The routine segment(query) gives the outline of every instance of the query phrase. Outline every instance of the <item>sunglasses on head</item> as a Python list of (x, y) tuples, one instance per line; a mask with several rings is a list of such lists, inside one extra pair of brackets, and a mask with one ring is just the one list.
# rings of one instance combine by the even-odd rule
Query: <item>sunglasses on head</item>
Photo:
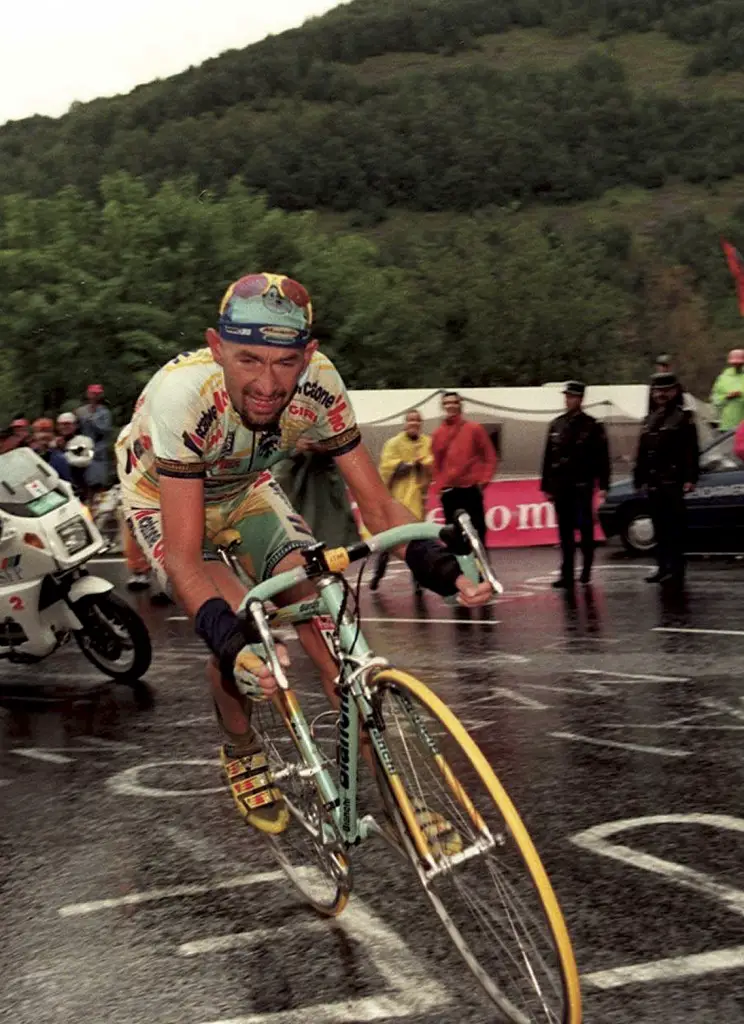
[(272, 286), (276, 287), (281, 295), (300, 307), (304, 307), (310, 305), (310, 296), (304, 287), (297, 282), (290, 278), (284, 278), (279, 275), (256, 274), (247, 276), (239, 280), (234, 287), (233, 295), (245, 298), (264, 295)]

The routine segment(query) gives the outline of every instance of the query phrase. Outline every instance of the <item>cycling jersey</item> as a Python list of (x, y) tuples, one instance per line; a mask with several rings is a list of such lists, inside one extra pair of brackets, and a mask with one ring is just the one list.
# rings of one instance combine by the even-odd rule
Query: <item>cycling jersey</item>
[(117, 441), (117, 460), (125, 503), (140, 508), (159, 508), (159, 476), (205, 479), (205, 504), (221, 504), (235, 500), (256, 477), (279, 459), (293, 455), (299, 437), (306, 436), (329, 455), (338, 456), (352, 450), (360, 441), (360, 433), (342, 379), (329, 359), (316, 350), (298, 382), (294, 394), (277, 423), (257, 432), (245, 427), (227, 395), (222, 368), (214, 361), (209, 348), (177, 356), (154, 375), (138, 399), (132, 420), (121, 432)]

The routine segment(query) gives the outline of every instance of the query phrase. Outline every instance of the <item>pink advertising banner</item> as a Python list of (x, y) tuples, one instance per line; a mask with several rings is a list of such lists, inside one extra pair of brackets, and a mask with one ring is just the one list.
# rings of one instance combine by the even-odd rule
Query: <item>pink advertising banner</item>
[[(485, 515), (487, 530), (486, 543), (489, 548), (504, 548), (528, 546), (554, 545), (559, 542), (554, 508), (541, 491), (539, 478), (492, 481), (484, 491)], [(427, 503), (427, 520), (439, 522), (444, 521), (438, 495), (430, 490)], [(603, 535), (597, 523), (595, 535), (601, 540)]]

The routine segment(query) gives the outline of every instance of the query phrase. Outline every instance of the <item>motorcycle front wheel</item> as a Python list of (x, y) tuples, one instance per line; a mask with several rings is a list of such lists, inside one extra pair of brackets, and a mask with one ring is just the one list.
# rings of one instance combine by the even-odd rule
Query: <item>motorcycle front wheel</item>
[(152, 648), (148, 630), (141, 618), (127, 603), (113, 593), (84, 597), (76, 602), (73, 607), (84, 628), (74, 631), (75, 639), (86, 658), (105, 674), (115, 679), (138, 680), (148, 671), (152, 657)]

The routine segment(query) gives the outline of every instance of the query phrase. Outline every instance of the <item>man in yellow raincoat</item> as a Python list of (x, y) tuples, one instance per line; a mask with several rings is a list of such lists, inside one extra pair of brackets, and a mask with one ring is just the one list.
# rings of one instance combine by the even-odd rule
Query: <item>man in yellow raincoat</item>
[[(422, 419), (418, 410), (410, 410), (405, 417), (404, 430), (386, 442), (381, 453), (379, 468), (381, 477), (394, 498), (406, 507), (418, 519), (424, 519), (426, 493), (432, 476), (433, 458), (430, 437), (422, 433)], [(370, 584), (371, 590), (376, 590), (385, 573), (390, 555), (386, 552), (379, 555), (374, 576)]]

